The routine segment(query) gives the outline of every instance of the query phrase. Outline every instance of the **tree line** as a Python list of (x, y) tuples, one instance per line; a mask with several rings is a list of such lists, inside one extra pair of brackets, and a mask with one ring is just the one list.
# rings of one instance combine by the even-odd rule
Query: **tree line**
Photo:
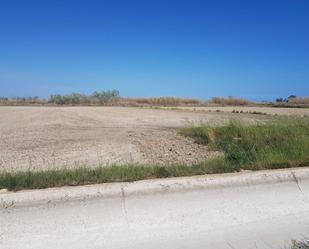
[(46, 99), (37, 96), (21, 97), (0, 97), (0, 104), (3, 105), (76, 105), (110, 105), (133, 106), (168, 106), (189, 105), (193, 106), (213, 104), (227, 106), (225, 105), (242, 106), (260, 104), (272, 104), (278, 106), (309, 106), (309, 97), (300, 97), (293, 95), (291, 95), (286, 98), (277, 98), (274, 102), (268, 101), (264, 101), (260, 103), (254, 102), (245, 99), (230, 97), (226, 98), (220, 97), (214, 97), (208, 101), (205, 101), (194, 99), (171, 97), (141, 98), (127, 98), (121, 97), (118, 90), (108, 90), (106, 91), (96, 91), (89, 95), (80, 93), (62, 94), (55, 94)]
[(119, 91), (115, 90), (110, 90), (106, 91), (96, 91), (89, 95), (78, 93), (64, 94), (66, 95), (56, 94), (52, 95), (47, 99), (42, 99), (37, 96), (21, 97), (14, 97), (10, 98), (6, 97), (0, 97), (0, 103), (16, 103), (25, 104), (32, 103), (45, 104), (68, 105), (109, 105), (117, 103), (120, 99), (120, 95)]
[(55, 95), (51, 95), (48, 101), (50, 103), (56, 104), (59, 105), (81, 105), (79, 104), (88, 105), (106, 105), (113, 104), (117, 103), (120, 99), (120, 95), (119, 91), (115, 90), (109, 90), (107, 91), (102, 91), (100, 92), (96, 91), (89, 95), (77, 93), (75, 93), (64, 95), (57, 94)]
[(276, 99), (276, 103), (282, 104), (286, 103), (291, 104), (301, 104), (308, 105), (309, 103), (309, 98), (307, 97), (300, 97), (293, 95), (288, 96), (290, 97), (284, 98), (278, 98)]

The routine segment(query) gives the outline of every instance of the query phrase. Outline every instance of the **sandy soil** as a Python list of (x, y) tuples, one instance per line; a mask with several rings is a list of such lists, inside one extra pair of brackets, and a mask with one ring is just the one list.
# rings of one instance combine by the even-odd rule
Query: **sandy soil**
[[(230, 117), (236, 115), (229, 113), (208, 113), (188, 111), (164, 110), (112, 107), (0, 107), (0, 171), (34, 170), (67, 167), (77, 167), (82, 166), (95, 167), (99, 165), (122, 164), (139, 162), (143, 163), (166, 164), (176, 162), (191, 164), (215, 155), (214, 152), (210, 152), (206, 147), (195, 144), (192, 140), (178, 135), (177, 128), (193, 123), (203, 122), (220, 123), (227, 121)], [(265, 118), (265, 115), (243, 115), (241, 117), (248, 120)]]

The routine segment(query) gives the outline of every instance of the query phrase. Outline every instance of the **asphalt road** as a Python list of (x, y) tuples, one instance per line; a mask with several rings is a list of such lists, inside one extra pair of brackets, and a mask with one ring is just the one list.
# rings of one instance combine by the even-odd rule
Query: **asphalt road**
[[(178, 180), (159, 180), (155, 184), (162, 187), (160, 191), (150, 191), (143, 193), (129, 194), (130, 190), (119, 183), (120, 193), (116, 195), (89, 198), (84, 194), (85, 198), (79, 200), (70, 199), (69, 194), (65, 194), (61, 201), (55, 202), (51, 201), (44, 204), (29, 204), (12, 207), (2, 205), (0, 209), (0, 249), (49, 249), (63, 248), (86, 249), (151, 248), (155, 249), (166, 248), (171, 249), (190, 248), (227, 248), (283, 248), (289, 244), (292, 239), (299, 239), (309, 235), (309, 179), (293, 179), (294, 173), (283, 171), (290, 175), (288, 180), (282, 180), (281, 175), (272, 175), (273, 182), (257, 183), (251, 176), (241, 175), (233, 178), (227, 178), (229, 183), (219, 179), (210, 180), (199, 178), (200, 184), (204, 181), (205, 187), (189, 188), (192, 178), (182, 178)], [(145, 189), (150, 187), (146, 181), (129, 187), (135, 190), (145, 185)], [(270, 175), (258, 173), (260, 179), (268, 179)], [(207, 186), (208, 182), (217, 181), (216, 186)], [(3, 204), (8, 195), (0, 195)], [(89, 187), (89, 196), (96, 188)], [(24, 192), (29, 198), (32, 192)], [(73, 188), (68, 190), (73, 196)], [(176, 191), (169, 191), (174, 188), (180, 188)]]

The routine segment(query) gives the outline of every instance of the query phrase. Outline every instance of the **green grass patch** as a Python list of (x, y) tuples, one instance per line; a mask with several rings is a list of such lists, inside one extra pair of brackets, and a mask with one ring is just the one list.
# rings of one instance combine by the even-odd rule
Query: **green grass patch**
[(128, 182), (146, 179), (188, 176), (227, 172), (231, 172), (231, 168), (225, 166), (224, 161), (220, 158), (214, 160), (210, 160), (193, 166), (189, 166), (180, 164), (165, 166), (137, 165), (124, 165), (105, 167), (100, 167), (92, 169), (87, 168), (67, 169), (52, 170), (35, 172), (36, 171), (5, 173), (0, 174), (0, 189), (7, 189), (12, 191), (16, 191), (24, 189), (39, 189), (52, 187), (71, 186), (115, 182)]
[(225, 162), (236, 170), (246, 169), (250, 170), (269, 169), (291, 167), (295, 167), (309, 165), (309, 123), (308, 119), (289, 119), (285, 118), (269, 122), (265, 124), (248, 124), (238, 121), (232, 121), (228, 124), (223, 126), (215, 126), (203, 125), (195, 127), (189, 127), (185, 128), (180, 132), (184, 135), (194, 138), (196, 142), (206, 145), (215, 150), (219, 150), (224, 152), (224, 158)]

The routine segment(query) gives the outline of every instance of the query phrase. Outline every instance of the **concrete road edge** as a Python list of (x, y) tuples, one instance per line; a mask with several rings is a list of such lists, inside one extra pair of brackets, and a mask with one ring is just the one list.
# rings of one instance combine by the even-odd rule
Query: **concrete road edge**
[(279, 184), (283, 182), (294, 182), (298, 185), (302, 180), (309, 179), (309, 167), (296, 168), (247, 172), (224, 174), (171, 178), (145, 180), (128, 183), (108, 183), (69, 187), (65, 187), (35, 190), (27, 190), (16, 192), (1, 191), (0, 196), (0, 209), (9, 209), (23, 206), (44, 205), (48, 205), (59, 202), (67, 202), (72, 201), (119, 197), (132, 195), (159, 194), (166, 192), (189, 191), (200, 189), (227, 188), (268, 184)]

